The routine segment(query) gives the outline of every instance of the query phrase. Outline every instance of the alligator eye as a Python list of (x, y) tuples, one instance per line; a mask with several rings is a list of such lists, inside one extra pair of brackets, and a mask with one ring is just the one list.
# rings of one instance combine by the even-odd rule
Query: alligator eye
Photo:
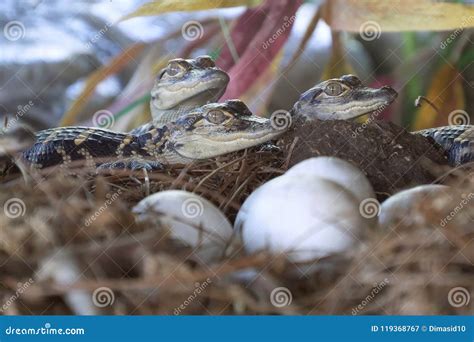
[(337, 96), (343, 93), (343, 88), (339, 83), (335, 82), (331, 82), (325, 87), (324, 91), (327, 95), (332, 96)]
[(168, 66), (166, 71), (167, 75), (172, 76), (177, 76), (183, 73), (187, 69), (180, 64), (175, 62), (171, 62)]
[(218, 110), (213, 110), (209, 112), (206, 117), (207, 121), (214, 124), (221, 124), (225, 121), (226, 121), (228, 117), (222, 111)]

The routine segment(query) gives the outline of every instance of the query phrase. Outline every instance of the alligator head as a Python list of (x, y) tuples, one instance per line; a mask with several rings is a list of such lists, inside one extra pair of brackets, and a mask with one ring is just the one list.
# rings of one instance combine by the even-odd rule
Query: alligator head
[(253, 115), (246, 105), (241, 100), (229, 100), (224, 103), (212, 103), (198, 108), (183, 116), (170, 126), (170, 142), (174, 151), (184, 159), (203, 159), (217, 156), (251, 147), (266, 142), (275, 138), (285, 131), (273, 125), (271, 119), (264, 118)]
[(363, 85), (359, 78), (353, 75), (345, 75), (337, 79), (331, 79), (320, 83), (314, 87), (303, 93), (292, 109), (293, 116), (300, 116), (310, 120), (314, 119), (325, 120), (342, 120), (351, 119), (376, 111), (381, 111), (393, 102), (397, 96), (397, 92), (393, 88), (386, 86), (379, 88), (371, 88)]
[(224, 92), (229, 81), (229, 76), (223, 71), (215, 66), (215, 64), (209, 56), (201, 56), (194, 59), (185, 59), (179, 58), (170, 60), (167, 67), (161, 70), (151, 92), (151, 111), (154, 119), (159, 119), (159, 116), (165, 111), (195, 108), (210, 102), (214, 102), (218, 100)]

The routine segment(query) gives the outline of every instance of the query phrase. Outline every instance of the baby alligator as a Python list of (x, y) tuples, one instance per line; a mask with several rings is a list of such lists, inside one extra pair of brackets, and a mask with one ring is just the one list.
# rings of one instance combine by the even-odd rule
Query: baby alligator
[[(385, 86), (379, 89), (375, 89), (364, 86), (358, 77), (351, 75), (345, 75), (340, 78), (327, 80), (306, 91), (295, 104), (292, 110), (294, 116), (298, 116), (310, 120), (317, 119), (321, 120), (336, 119), (352, 119), (368, 113), (379, 112), (392, 103), (397, 96), (397, 92), (390, 87)], [(474, 161), (474, 125), (459, 125), (433, 128), (412, 133), (430, 137), (445, 150), (450, 165), (458, 165)]]
[(224, 103), (208, 104), (190, 111), (176, 120), (160, 127), (150, 125), (148, 131), (140, 134), (124, 133), (119, 133), (104, 129), (87, 127), (65, 127), (49, 129), (36, 133), (36, 141), (32, 147), (23, 152), (22, 159), (36, 168), (43, 168), (57, 165), (66, 166), (77, 160), (84, 161), (92, 167), (107, 168), (152, 169), (161, 169), (163, 164), (187, 163), (194, 160), (214, 157), (260, 144), (271, 140), (280, 135), (283, 131), (273, 127), (270, 120), (253, 115), (244, 103), (239, 100), (230, 100)]
[(216, 102), (221, 97), (225, 90), (229, 81), (229, 77), (227, 73), (216, 67), (210, 56), (200, 56), (193, 59), (185, 59), (179, 58), (170, 60), (166, 68), (162, 69), (159, 73), (151, 92), (150, 109), (153, 121), (132, 130), (130, 133), (134, 134), (138, 134), (146, 132), (152, 124), (156, 127), (165, 125), (169, 122), (175, 121), (190, 110), (201, 106), (208, 103)]

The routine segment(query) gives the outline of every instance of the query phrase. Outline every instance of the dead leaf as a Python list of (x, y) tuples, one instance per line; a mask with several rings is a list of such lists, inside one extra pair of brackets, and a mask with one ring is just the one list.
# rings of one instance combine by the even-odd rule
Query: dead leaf
[(175, 0), (154, 0), (143, 5), (135, 11), (120, 20), (126, 20), (134, 17), (149, 16), (156, 16), (167, 12), (188, 11), (207, 10), (205, 9), (221, 8), (243, 6), (252, 7), (260, 4), (261, 0), (183, 0), (179, 1)]
[(379, 36), (381, 32), (398, 31), (436, 31), (453, 30), (474, 27), (474, 6), (455, 3), (451, 3), (428, 0), (419, 0), (415, 1), (409, 0), (387, 1), (359, 0), (332, 0), (326, 2), (323, 18), (330, 25), (333, 30), (356, 32), (371, 34), (370, 38)]

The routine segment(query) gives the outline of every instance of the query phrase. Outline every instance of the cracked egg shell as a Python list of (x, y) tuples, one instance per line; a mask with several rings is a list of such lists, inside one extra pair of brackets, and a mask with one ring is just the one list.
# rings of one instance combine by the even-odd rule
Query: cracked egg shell
[(153, 194), (145, 198), (134, 207), (133, 211), (136, 215), (137, 222), (156, 222), (159, 227), (166, 226), (169, 230), (171, 235), (182, 243), (197, 249), (194, 252), (200, 261), (208, 262), (222, 256), (228, 243), (232, 236), (233, 232), (231, 224), (221, 211), (213, 204), (201, 196), (186, 191), (178, 190), (168, 190)]

